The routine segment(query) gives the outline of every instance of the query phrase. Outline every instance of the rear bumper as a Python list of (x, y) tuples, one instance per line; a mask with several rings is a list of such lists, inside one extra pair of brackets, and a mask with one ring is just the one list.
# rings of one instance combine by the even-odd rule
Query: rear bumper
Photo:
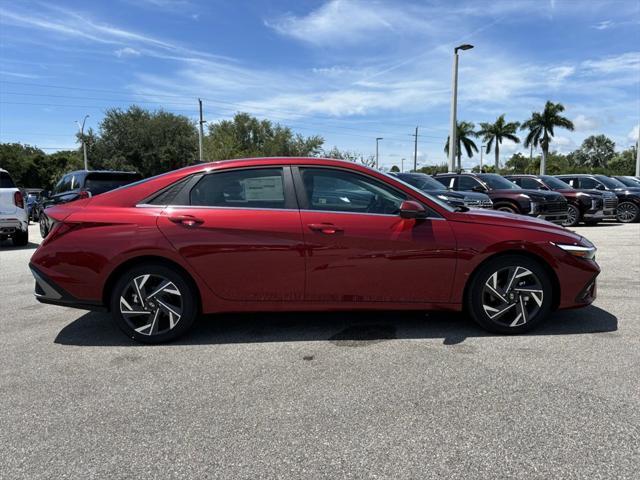
[(14, 234), (20, 231), (25, 232), (28, 228), (28, 223), (17, 218), (9, 217), (11, 218), (0, 218), (0, 235), (9, 235)]
[(35, 280), (35, 287), (34, 294), (37, 300), (41, 303), (50, 304), (75, 308), (86, 310), (101, 311), (106, 311), (106, 307), (100, 303), (77, 299), (71, 295), (59, 286), (30, 263), (29, 267)]

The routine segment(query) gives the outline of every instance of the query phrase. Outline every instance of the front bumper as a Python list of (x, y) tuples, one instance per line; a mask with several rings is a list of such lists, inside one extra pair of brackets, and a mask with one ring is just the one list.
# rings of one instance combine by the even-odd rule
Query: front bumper
[(566, 222), (568, 217), (567, 212), (562, 212), (560, 213), (542, 213), (534, 216), (538, 218), (557, 224), (561, 225)]
[(106, 310), (105, 306), (100, 303), (80, 300), (74, 297), (60, 287), (52, 280), (31, 264), (30, 263), (29, 267), (35, 280), (35, 286), (34, 295), (39, 302), (43, 303), (82, 309), (87, 310), (102, 311)]
[(595, 219), (602, 220), (611, 219), (616, 220), (616, 213), (615, 209), (605, 209), (601, 210), (593, 211), (591, 210), (584, 213), (583, 216), (584, 219), (592, 220)]

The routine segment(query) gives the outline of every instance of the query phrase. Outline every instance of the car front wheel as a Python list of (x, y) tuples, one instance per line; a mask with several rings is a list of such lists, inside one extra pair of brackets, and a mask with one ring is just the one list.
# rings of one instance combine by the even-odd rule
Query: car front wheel
[(46, 221), (44, 216), (41, 216), (39, 220), (39, 228), (41, 236), (43, 239), (48, 235), (49, 231)]
[(569, 204), (567, 212), (567, 219), (561, 224), (565, 227), (572, 227), (578, 225), (580, 218), (580, 211), (575, 205)]
[(126, 335), (137, 341), (145, 343), (160, 343), (174, 340), (184, 334), (193, 325), (198, 313), (197, 295), (191, 283), (180, 273), (163, 265), (145, 264), (134, 268), (124, 273), (115, 284), (112, 293), (110, 305), (112, 314), (116, 323)]
[(635, 204), (631, 202), (623, 202), (618, 205), (617, 210), (617, 220), (622, 223), (632, 223), (638, 221), (640, 214), (640, 208)]
[(467, 298), (467, 308), (475, 321), (487, 330), (498, 333), (514, 334), (526, 332), (538, 325), (548, 317), (552, 303), (552, 287), (549, 275), (539, 263), (527, 257), (515, 255), (509, 255), (496, 258), (483, 265), (473, 278), (469, 287)]

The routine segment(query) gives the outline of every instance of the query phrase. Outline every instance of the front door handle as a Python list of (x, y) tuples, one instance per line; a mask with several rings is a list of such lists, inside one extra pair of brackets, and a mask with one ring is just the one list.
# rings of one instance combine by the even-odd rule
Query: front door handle
[(194, 227), (204, 223), (204, 220), (190, 215), (180, 215), (176, 216), (171, 216), (167, 218), (174, 223), (183, 225), (189, 227)]
[(338, 233), (343, 232), (342, 228), (332, 224), (328, 223), (323, 223), (321, 224), (308, 224), (308, 228), (313, 231), (320, 232), (325, 234), (329, 234), (329, 235)]

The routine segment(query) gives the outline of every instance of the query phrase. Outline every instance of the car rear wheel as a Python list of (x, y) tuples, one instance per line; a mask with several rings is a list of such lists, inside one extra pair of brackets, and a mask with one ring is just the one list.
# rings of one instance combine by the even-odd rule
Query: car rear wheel
[(29, 239), (28, 234), (28, 230), (24, 231), (20, 231), (15, 233), (12, 237), (12, 241), (14, 246), (26, 246), (28, 243)]
[(193, 286), (183, 275), (163, 265), (151, 264), (144, 264), (125, 272), (119, 279), (113, 288), (110, 305), (112, 314), (116, 323), (127, 336), (137, 341), (145, 343), (161, 343), (176, 339), (185, 333), (193, 325), (198, 313), (197, 296)]
[(580, 212), (578, 208), (574, 205), (568, 203), (567, 215), (567, 219), (561, 224), (565, 227), (572, 227), (578, 225), (580, 218)]
[(487, 330), (498, 333), (514, 334), (526, 332), (537, 326), (548, 317), (552, 303), (552, 285), (548, 274), (539, 263), (527, 257), (515, 255), (510, 255), (496, 258), (483, 265), (473, 278), (469, 287), (467, 298), (467, 307), (474, 320)]
[(617, 207), (617, 220), (622, 223), (630, 223), (638, 221), (640, 214), (640, 208), (635, 204), (631, 202), (621, 202)]

